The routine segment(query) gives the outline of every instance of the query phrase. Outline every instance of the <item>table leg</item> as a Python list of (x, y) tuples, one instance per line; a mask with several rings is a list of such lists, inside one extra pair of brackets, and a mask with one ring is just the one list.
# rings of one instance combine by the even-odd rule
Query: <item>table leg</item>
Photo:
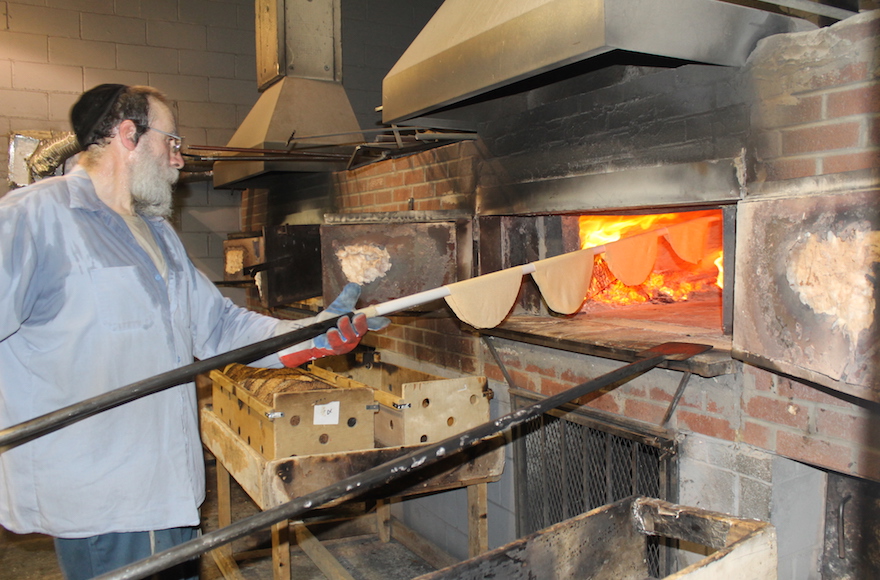
[[(231, 497), (230, 484), (231, 478), (229, 473), (219, 461), (216, 462), (217, 490), (218, 529), (231, 525)], [(234, 559), (231, 543), (213, 549), (210, 554), (218, 567), (223, 577), (228, 580), (244, 580)]]
[(387, 543), (391, 540), (391, 515), (390, 500), (386, 499), (381, 499), (377, 501), (376, 511), (377, 525), (377, 531), (380, 542)]
[(487, 483), (481, 483), (467, 487), (468, 505), (468, 543), (469, 557), (474, 557), (488, 551), (488, 523), (487, 518), (488, 506)]
[(272, 546), (273, 580), (290, 580), (290, 556), (289, 533), (289, 524), (288, 519), (273, 525), (271, 529)]

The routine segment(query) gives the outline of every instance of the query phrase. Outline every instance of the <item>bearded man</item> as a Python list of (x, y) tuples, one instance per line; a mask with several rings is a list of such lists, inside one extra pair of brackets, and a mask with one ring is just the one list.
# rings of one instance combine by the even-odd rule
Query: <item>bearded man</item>
[[(175, 368), (288, 331), (309, 321), (280, 321), (233, 305), (192, 263), (166, 217), (171, 211), (172, 189), (184, 164), (171, 107), (162, 93), (148, 86), (101, 85), (83, 94), (71, 110), (71, 123), (83, 150), (78, 166), (65, 176), (48, 178), (0, 198), (0, 429), (8, 427)], [(92, 578), (194, 537), (199, 532), (199, 507), (205, 497), (204, 466), (197, 421), (197, 401), (193, 384), (168, 389), (104, 412), (14, 448), (0, 452), (0, 524), (14, 532), (53, 535), (62, 571), (69, 580)], [(296, 366), (312, 358), (350, 351), (366, 331), (366, 320), (360, 315), (306, 345), (298, 345), (263, 362), (269, 366)], [(359, 287), (335, 303), (335, 314), (354, 308)], [(162, 578), (197, 577), (197, 569), (183, 565)]]

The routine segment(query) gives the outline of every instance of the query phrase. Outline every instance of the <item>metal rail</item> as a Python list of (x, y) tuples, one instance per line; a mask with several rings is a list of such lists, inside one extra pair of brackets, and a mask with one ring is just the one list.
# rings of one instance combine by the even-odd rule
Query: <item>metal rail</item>
[(203, 360), (130, 384), (7, 428), (0, 431), (0, 453), (81, 420), (140, 398), (193, 380), (195, 376), (235, 362), (247, 363), (277, 352), (282, 349), (311, 339), (335, 327), (340, 318), (353, 315), (347, 314), (320, 322)]

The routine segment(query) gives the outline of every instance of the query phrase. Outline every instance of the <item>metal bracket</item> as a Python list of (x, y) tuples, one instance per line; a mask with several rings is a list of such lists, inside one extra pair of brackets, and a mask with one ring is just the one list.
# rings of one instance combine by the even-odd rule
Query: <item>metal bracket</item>
[(493, 343), (495, 339), (493, 337), (482, 335), (483, 339), (506, 381), (509, 387), (513, 388), (517, 388), (509, 374), (507, 369), (496, 350)]
[(394, 403), (393, 406), (397, 409), (404, 409), (411, 408), (413, 404), (409, 403)]
[(273, 421), (276, 419), (285, 417), (284, 412), (278, 411), (272, 411), (270, 412), (266, 412), (265, 414), (268, 419)]
[(667, 410), (661, 423), (661, 426), (666, 426), (670, 419), (680, 399), (692, 373), (690, 371), (686, 371), (682, 377), (678, 386), (675, 394)]
[(377, 403), (372, 404), (366, 405), (366, 409), (368, 410), (375, 411), (379, 411), (380, 405)]

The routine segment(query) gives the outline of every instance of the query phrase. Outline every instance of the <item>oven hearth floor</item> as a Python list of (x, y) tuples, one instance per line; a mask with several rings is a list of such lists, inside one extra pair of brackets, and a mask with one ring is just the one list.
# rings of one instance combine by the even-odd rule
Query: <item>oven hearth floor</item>
[(685, 361), (670, 361), (660, 366), (677, 370), (689, 371), (704, 377), (710, 377), (734, 373), (740, 363), (731, 358), (731, 337), (723, 334), (720, 328), (720, 316), (716, 305), (686, 304), (651, 304), (630, 306), (625, 309), (626, 316), (622, 318), (620, 309), (604, 308), (567, 317), (558, 316), (511, 315), (497, 328), (481, 330), (484, 334), (546, 347), (629, 362), (635, 360), (640, 352), (664, 342), (685, 342), (711, 345), (714, 349)]

